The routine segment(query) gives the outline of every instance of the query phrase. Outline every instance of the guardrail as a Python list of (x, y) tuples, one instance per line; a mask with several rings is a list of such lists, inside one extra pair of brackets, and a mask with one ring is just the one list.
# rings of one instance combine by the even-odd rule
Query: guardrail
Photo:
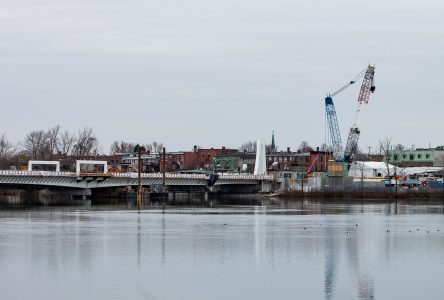
[[(101, 176), (105, 177), (126, 178), (138, 178), (138, 173), (134, 172), (124, 173), (100, 173), (94, 172), (90, 173), (86, 172), (79, 173), (71, 172), (38, 171), (22, 171), (0, 170), (0, 176), (42, 176), (65, 177), (77, 177), (81, 176), (83, 177), (90, 176), (97, 177)], [(219, 179), (240, 180), (272, 180), (275, 178), (270, 175), (265, 175), (223, 174), (219, 174)], [(201, 174), (192, 174), (170, 173), (166, 173), (164, 178), (173, 179), (209, 179), (209, 175)], [(141, 173), (141, 178), (163, 178), (163, 173)]]
[[(173, 178), (182, 179), (180, 178), (188, 179), (192, 178), (193, 179), (208, 179), (208, 176), (207, 176), (203, 174), (187, 174), (171, 173), (167, 173), (166, 172), (165, 177), (170, 179)], [(138, 173), (134, 172), (129, 172), (127, 173), (110, 173), (112, 177), (123, 178), (138, 178)], [(141, 173), (141, 178), (163, 178), (163, 174), (161, 173)]]
[(226, 179), (236, 179), (255, 180), (272, 180), (275, 178), (271, 175), (251, 175), (227, 174), (219, 174), (219, 178)]
[(68, 177), (72, 177), (77, 176), (77, 174), (72, 172), (64, 172), (44, 171), (0, 171), (0, 175), (7, 176), (47, 176)]

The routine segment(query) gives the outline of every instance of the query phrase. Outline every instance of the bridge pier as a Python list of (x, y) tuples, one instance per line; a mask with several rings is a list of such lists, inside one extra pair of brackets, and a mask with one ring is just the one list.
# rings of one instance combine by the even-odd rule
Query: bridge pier
[(56, 205), (91, 205), (90, 195), (92, 194), (90, 189), (81, 189), (59, 188), (32, 188), (28, 187), (22, 188), (21, 187), (17, 188), (12, 187), (10, 188), (2, 188), (0, 191), (0, 205), (7, 206), (39, 205), (47, 206)]
[(90, 195), (91, 197), (91, 189), (53, 189), (47, 188), (40, 190), (39, 189), (38, 198), (35, 204), (47, 206), (56, 205), (91, 205)]
[(170, 201), (175, 202), (176, 200), (176, 192), (174, 191), (170, 192), (168, 194), (168, 201), (172, 202)]
[(20, 206), (24, 204), (25, 204), (25, 199), (24, 195), (25, 191), (21, 189), (11, 188), (1, 188), (0, 191), (0, 206), (10, 207), (15, 206)]

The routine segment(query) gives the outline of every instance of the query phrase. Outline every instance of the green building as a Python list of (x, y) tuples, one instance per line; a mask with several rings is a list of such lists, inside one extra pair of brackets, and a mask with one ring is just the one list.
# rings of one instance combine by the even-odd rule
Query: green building
[(435, 151), (438, 151), (435, 149), (416, 149), (412, 150), (392, 150), (388, 151), (388, 158), (386, 155), (383, 159), (391, 164), (396, 165), (400, 167), (429, 167), (434, 166)]

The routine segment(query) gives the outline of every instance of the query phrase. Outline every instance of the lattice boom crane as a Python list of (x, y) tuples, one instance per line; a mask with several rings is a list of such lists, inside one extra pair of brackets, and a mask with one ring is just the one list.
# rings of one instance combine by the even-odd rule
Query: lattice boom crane
[[(356, 153), (358, 140), (359, 139), (360, 131), (359, 127), (363, 110), (369, 100), (370, 93), (375, 92), (374, 79), (374, 73), (375, 65), (369, 65), (367, 69), (365, 69), (347, 84), (335, 92), (329, 95), (325, 98), (327, 123), (328, 123), (330, 137), (333, 148), (333, 154), (337, 162), (338, 161), (350, 161)], [(343, 149), (341, 136), (336, 111), (333, 101), (333, 97), (337, 95), (355, 83), (360, 77), (364, 77), (359, 96), (354, 122), (350, 130), (345, 149), (345, 152)]]
[(358, 142), (360, 134), (360, 123), (363, 111), (366, 106), (367, 106), (371, 93), (374, 93), (375, 89), (374, 81), (375, 67), (374, 65), (369, 65), (364, 76), (363, 82), (361, 87), (360, 92), (358, 99), (357, 107), (353, 124), (350, 129), (344, 153), (344, 161), (350, 161), (354, 156), (356, 154)]

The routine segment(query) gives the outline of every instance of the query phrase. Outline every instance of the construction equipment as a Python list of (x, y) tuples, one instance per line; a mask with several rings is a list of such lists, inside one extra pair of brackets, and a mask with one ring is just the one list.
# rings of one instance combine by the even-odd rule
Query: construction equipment
[[(325, 98), (326, 110), (326, 117), (328, 125), (331, 142), (333, 149), (333, 154), (336, 161), (350, 161), (356, 153), (358, 140), (359, 139), (360, 131), (359, 127), (363, 109), (368, 102), (370, 94), (375, 91), (374, 80), (374, 73), (375, 65), (370, 65), (348, 83), (335, 92), (329, 95)], [(359, 96), (354, 122), (350, 130), (345, 149), (345, 152), (343, 149), (341, 136), (335, 107), (334, 106), (333, 97), (339, 94), (355, 83), (360, 77), (364, 77)]]
[(344, 158), (346, 161), (350, 161), (356, 153), (357, 149), (357, 146), (360, 134), (360, 123), (362, 114), (364, 109), (368, 103), (369, 99), (371, 93), (374, 93), (375, 89), (374, 80), (375, 65), (369, 65), (365, 74), (358, 99), (357, 108), (355, 113), (355, 117), (353, 125), (350, 129), (344, 153)]
[(320, 153), (319, 151), (309, 167), (307, 171), (307, 174), (311, 173), (311, 172), (314, 167), (316, 163), (319, 158), (320, 154)]

